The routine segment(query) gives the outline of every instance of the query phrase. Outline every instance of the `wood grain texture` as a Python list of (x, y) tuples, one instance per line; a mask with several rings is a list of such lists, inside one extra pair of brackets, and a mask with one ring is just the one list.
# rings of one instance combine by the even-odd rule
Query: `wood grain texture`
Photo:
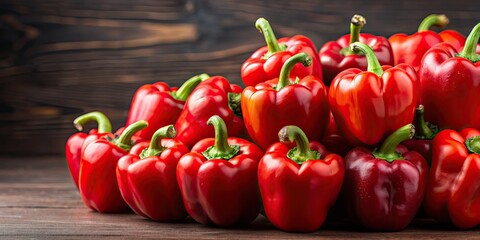
[(427, 219), (417, 219), (405, 231), (392, 233), (364, 232), (341, 223), (329, 223), (314, 233), (304, 234), (285, 233), (274, 228), (264, 217), (260, 216), (251, 224), (241, 228), (225, 229), (206, 226), (196, 223), (189, 218), (179, 223), (159, 223), (148, 220), (134, 214), (101, 214), (91, 211), (84, 206), (76, 189), (71, 179), (64, 159), (59, 157), (26, 158), (0, 157), (0, 238), (4, 239), (19, 238), (62, 239), (96, 239), (100, 237), (110, 239), (204, 239), (259, 239), (263, 238), (276, 239), (360, 238), (371, 239), (399, 238), (404, 239), (445, 239), (478, 238), (480, 234), (480, 227), (467, 231), (457, 231), (448, 226), (441, 225)]
[(243, 61), (256, 49), (264, 44), (262, 37), (252, 25), (260, 15), (269, 19), (279, 37), (301, 34), (311, 37), (317, 46), (348, 32), (349, 19), (356, 13), (364, 15), (369, 22), (363, 31), (388, 36), (396, 32), (414, 32), (423, 17), (431, 13), (445, 13), (452, 19), (449, 27), (465, 34), (479, 21), (480, 1), (405, 1), (370, 1), (361, 4), (356, 1), (320, 1), (316, 0), (294, 1), (281, 0), (271, 1), (236, 0), (140, 0), (136, 1), (116, 0), (95, 1), (91, 0), (5, 0), (0, 2), (0, 122), (0, 153), (5, 154), (62, 154), (65, 140), (75, 131), (70, 122), (78, 115), (94, 110), (104, 111), (112, 120), (114, 127), (120, 127), (125, 121), (130, 100), (136, 88), (146, 83), (161, 81), (178, 86), (182, 81), (195, 74), (206, 72), (212, 75), (224, 75), (233, 82), (241, 84), (239, 69)]

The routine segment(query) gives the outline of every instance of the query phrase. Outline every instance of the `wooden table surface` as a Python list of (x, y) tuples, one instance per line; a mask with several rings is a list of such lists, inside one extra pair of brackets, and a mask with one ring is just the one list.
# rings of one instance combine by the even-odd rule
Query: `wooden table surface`
[(480, 238), (480, 227), (469, 231), (457, 231), (448, 226), (438, 224), (428, 219), (417, 219), (405, 231), (392, 233), (364, 232), (360, 230), (340, 224), (333, 224), (323, 227), (314, 233), (304, 234), (286, 233), (276, 229), (263, 217), (259, 216), (255, 222), (243, 228), (231, 229), (225, 229), (205, 226), (188, 219), (181, 223), (159, 223), (148, 220), (134, 214), (100, 214), (92, 211), (84, 206), (76, 189), (70, 177), (66, 163), (61, 156), (52, 157), (22, 158), (0, 157), (0, 239), (9, 238), (83, 239), (103, 237), (115, 239), (124, 238), (201, 239), (258, 239), (262, 237), (272, 239), (290, 239), (337, 238), (363, 238), (372, 239), (397, 238), (449, 238), (453, 239), (470, 238)]

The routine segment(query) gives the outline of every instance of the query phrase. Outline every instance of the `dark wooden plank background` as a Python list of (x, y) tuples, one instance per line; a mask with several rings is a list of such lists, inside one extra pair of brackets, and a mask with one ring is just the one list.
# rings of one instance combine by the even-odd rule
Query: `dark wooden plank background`
[(319, 48), (327, 40), (335, 39), (348, 31), (350, 17), (356, 13), (364, 15), (369, 22), (363, 31), (388, 36), (396, 32), (414, 32), (422, 18), (431, 13), (445, 13), (452, 19), (449, 27), (466, 34), (479, 21), (480, 1), (380, 1), (331, 1), (309, 0), (304, 1), (270, 0), (264, 1), (242, 0), (102, 0), (2, 0), (0, 7), (0, 154), (21, 155), (62, 154), (65, 140), (74, 132), (71, 122), (77, 115), (94, 110), (101, 110), (111, 118), (115, 127), (120, 127), (125, 121), (130, 100), (136, 88), (143, 84), (161, 80), (176, 85), (193, 74), (204, 72), (215, 75), (223, 75), (236, 83), (240, 83), (239, 66), (254, 50), (264, 44), (263, 39), (253, 25), (260, 15), (269, 19), (279, 37), (301, 34), (311, 37)]

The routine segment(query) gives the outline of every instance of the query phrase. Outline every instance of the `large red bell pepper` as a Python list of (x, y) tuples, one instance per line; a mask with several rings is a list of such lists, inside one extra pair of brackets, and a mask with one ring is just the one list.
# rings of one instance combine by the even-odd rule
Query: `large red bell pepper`
[(439, 126), (440, 129), (448, 128), (458, 130), (469, 127), (480, 128), (480, 56), (476, 54), (475, 48), (480, 36), (480, 22), (473, 29), (468, 37), (464, 48), (462, 52), (458, 53), (453, 46), (447, 43), (442, 43), (437, 45), (428, 51), (423, 58), (419, 73), (420, 86), (420, 101), (428, 111), (425, 112), (425, 117), (427, 121)]
[(338, 73), (349, 68), (358, 68), (362, 70), (367, 70), (367, 60), (364, 55), (350, 49), (349, 44), (356, 42), (362, 42), (371, 47), (380, 63), (383, 65), (394, 65), (394, 60), (392, 50), (389, 41), (384, 37), (364, 33), (360, 34), (361, 30), (366, 23), (365, 17), (358, 15), (354, 15), (351, 20), (350, 29), (350, 34), (345, 35), (335, 41), (329, 41), (323, 45), (319, 52), (319, 56), (322, 68), (323, 76), (323, 81), (328, 86)]
[(117, 139), (105, 138), (101, 138), (94, 141), (87, 145), (82, 154), (79, 176), (79, 188), (80, 194), (85, 205), (96, 211), (103, 213), (110, 212), (122, 212), (129, 209), (122, 197), (118, 187), (116, 175), (116, 167), (119, 159), (127, 154), (132, 145), (132, 136), (138, 131), (147, 127), (148, 123), (142, 120), (128, 126)]
[[(445, 15), (431, 14), (424, 19), (419, 26), (417, 32), (409, 36), (402, 33), (394, 34), (388, 39), (392, 48), (394, 56), (395, 64), (405, 63), (409, 64), (418, 70), (423, 56), (431, 47), (443, 41), (441, 37), (435, 32), (428, 29), (433, 26), (445, 27), (449, 23), (449, 19)], [(444, 37), (447, 37), (446, 33)]]
[(309, 139), (319, 141), (322, 137), (328, 124), (329, 110), (326, 89), (325, 85), (320, 81), (318, 77), (311, 75), (306, 76), (291, 83), (289, 78), (292, 67), (300, 62), (304, 65), (309, 65), (313, 59), (306, 53), (299, 53), (286, 61), (278, 78), (259, 84), (254, 87), (248, 87), (243, 91), (241, 100), (242, 112), (246, 128), (253, 141), (265, 149), (277, 141), (277, 133), (284, 125), (296, 125), (304, 130)]
[(349, 217), (359, 224), (371, 230), (390, 231), (397, 231), (403, 229), (412, 221), (421, 205), (425, 190), (428, 171), (426, 160), (418, 153), (413, 151), (397, 152), (396, 148), (399, 143), (412, 137), (414, 133), (414, 126), (410, 124), (401, 128), (388, 137), (379, 149), (372, 152), (364, 147), (358, 147), (350, 151), (345, 157), (345, 177), (342, 189), (342, 199)]
[(264, 18), (260, 18), (256, 21), (255, 25), (258, 30), (264, 34), (267, 45), (259, 49), (252, 54), (251, 57), (244, 62), (241, 68), (241, 76), (243, 81), (246, 86), (254, 86), (262, 82), (278, 77), (285, 62), (291, 57), (299, 53), (304, 52), (308, 54), (312, 59), (312, 64), (308, 66), (303, 66), (300, 64), (295, 65), (291, 71), (291, 75), (293, 78), (297, 77), (301, 78), (312, 75), (322, 79), (322, 70), (317, 53), (316, 47), (310, 39), (301, 35), (297, 35), (290, 38), (282, 38), (277, 40), (271, 27), (268, 21)]
[(87, 145), (93, 141), (108, 135), (112, 136), (112, 127), (110, 121), (103, 113), (99, 112), (91, 112), (78, 117), (73, 121), (75, 128), (79, 131), (83, 131), (83, 126), (91, 121), (95, 121), (98, 125), (98, 129), (94, 129), (90, 130), (88, 134), (82, 132), (76, 133), (69, 137), (66, 143), (65, 149), (65, 153), (68, 166), (73, 180), (78, 190), (78, 181), (80, 166), (82, 152)]
[(424, 116), (424, 105), (420, 105), (415, 109), (414, 125), (416, 130), (414, 135), (412, 139), (409, 139), (403, 142), (402, 141), (402, 145), (406, 146), (408, 149), (419, 153), (426, 159), (429, 166), (431, 165), (432, 149), (431, 150), (433, 139), (439, 131), (438, 127), (429, 123), (425, 121)]
[(205, 224), (212, 223), (219, 226), (228, 226), (249, 223), (258, 216), (261, 204), (259, 198), (257, 176), (258, 161), (263, 155), (262, 151), (254, 144), (240, 138), (227, 137), (227, 127), (220, 116), (212, 116), (208, 121), (208, 125), (213, 125), (215, 129), (215, 138), (209, 138), (201, 140), (192, 148), (192, 152), (185, 155), (180, 159), (177, 168), (177, 178), (184, 201), (185, 207), (190, 216), (197, 222)]
[(185, 104), (184, 108), (180, 114), (175, 124), (177, 135), (175, 139), (179, 140), (188, 147), (191, 147), (200, 140), (214, 136), (214, 130), (207, 126), (207, 121), (211, 116), (216, 115), (220, 116), (227, 125), (229, 136), (239, 136), (244, 134), (245, 130), (240, 107), (240, 95), (242, 90), (238, 85), (230, 84), (226, 78), (219, 76), (213, 76), (199, 84), (190, 95)]
[(130, 207), (138, 214), (156, 221), (167, 222), (182, 220), (187, 214), (183, 204), (183, 200), (178, 185), (176, 177), (176, 169), (179, 159), (185, 154), (189, 152), (188, 148), (183, 144), (173, 139), (176, 133), (173, 124), (156, 130), (149, 144), (149, 147), (144, 149), (139, 155), (131, 153), (119, 159), (116, 174), (119, 188), (123, 198)]
[[(336, 154), (329, 154), (323, 145), (317, 142), (309, 141), (301, 129), (295, 126), (286, 126), (277, 134), (281, 142), (270, 146), (261, 160), (258, 167), (258, 181), (266, 215), (272, 224), (282, 230), (292, 232), (312, 232), (321, 227), (330, 208), (336, 200), (341, 188), (344, 175), (344, 163), (342, 157)], [(289, 143), (296, 141), (296, 147), (291, 149)]]
[(450, 222), (458, 228), (467, 229), (480, 225), (480, 135), (480, 131), (474, 129), (468, 128), (458, 132), (451, 130), (443, 130), (434, 138), (432, 150), (433, 151), (432, 162), (424, 204), (426, 213), (436, 220), (443, 222)]
[(168, 84), (164, 82), (157, 82), (153, 84), (147, 84), (142, 86), (136, 91), (132, 100), (126, 124), (127, 126), (139, 120), (144, 120), (150, 123), (148, 127), (136, 133), (137, 136), (144, 140), (149, 140), (157, 129), (170, 124), (174, 124), (183, 109), (184, 103), (190, 94), (200, 82), (210, 77), (205, 73), (193, 77), (189, 79), (179, 88), (170, 88)]
[(363, 71), (354, 68), (343, 71), (335, 78), (330, 87), (329, 92), (329, 100), (331, 109), (338, 127), (343, 136), (354, 145), (374, 145), (402, 126), (412, 122), (417, 102), (417, 77), (413, 68), (406, 64), (401, 64), (394, 67), (380, 65), (373, 52), (368, 46), (363, 43), (357, 42), (351, 45), (352, 48), (357, 49), (366, 55), (368, 63), (368, 71)]

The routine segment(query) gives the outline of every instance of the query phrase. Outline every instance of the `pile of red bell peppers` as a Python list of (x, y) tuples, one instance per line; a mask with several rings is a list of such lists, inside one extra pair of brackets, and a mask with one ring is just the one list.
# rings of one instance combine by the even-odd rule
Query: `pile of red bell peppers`
[[(425, 216), (461, 229), (468, 229), (480, 225), (480, 56), (477, 52), (480, 35), (480, 23), (475, 26), (467, 38), (453, 30), (446, 30), (438, 34), (428, 29), (433, 25), (443, 27), (449, 22), (447, 16), (434, 14), (424, 18), (414, 35), (396, 34), (388, 38), (360, 32), (366, 27), (366, 18), (355, 14), (350, 23), (350, 33), (323, 45), (319, 52), (311, 39), (301, 35), (277, 39), (268, 21), (262, 17), (254, 24), (262, 34), (267, 44), (253, 53), (243, 64), (240, 72), (245, 88), (230, 82), (225, 77), (202, 74), (189, 78), (179, 89), (160, 82), (141, 86), (134, 95), (125, 126), (114, 132), (107, 116), (100, 112), (90, 112), (75, 119), (74, 123), (79, 132), (71, 136), (66, 142), (66, 157), (72, 177), (86, 206), (101, 213), (118, 213), (132, 210), (139, 215), (160, 222), (181, 222), (188, 216), (199, 223), (227, 227), (249, 224), (263, 213), (276, 228), (290, 232), (310, 232), (318, 230), (330, 217), (339, 218), (368, 230), (397, 231), (407, 228), (422, 207)], [(88, 122), (94, 122), (99, 126), (88, 133), (81, 132)]]

